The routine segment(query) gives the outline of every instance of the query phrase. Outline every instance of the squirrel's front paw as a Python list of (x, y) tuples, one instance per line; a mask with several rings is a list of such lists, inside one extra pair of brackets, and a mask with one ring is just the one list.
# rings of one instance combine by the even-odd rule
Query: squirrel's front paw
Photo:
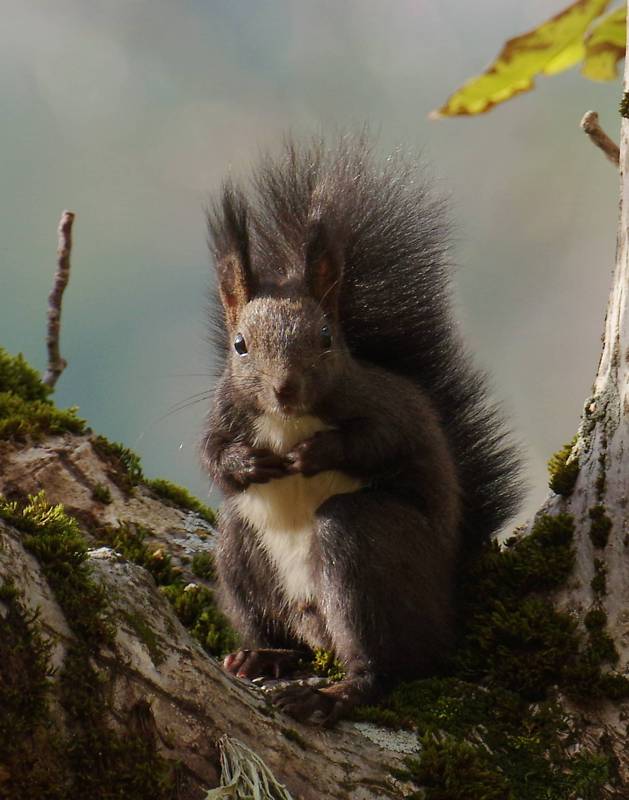
[(286, 456), (288, 473), (293, 474), (300, 473), (307, 477), (312, 476), (325, 470), (334, 469), (340, 460), (337, 432), (323, 431), (299, 443)]
[(252, 484), (265, 483), (271, 480), (284, 477), (288, 474), (288, 464), (285, 458), (266, 449), (259, 449), (247, 448), (247, 452), (241, 456), (239, 465), (232, 473), (234, 480), (244, 488)]

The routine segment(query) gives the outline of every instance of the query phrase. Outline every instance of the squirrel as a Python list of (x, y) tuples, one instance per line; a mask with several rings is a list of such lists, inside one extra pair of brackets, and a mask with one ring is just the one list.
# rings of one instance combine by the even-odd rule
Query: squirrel
[(276, 706), (296, 719), (329, 725), (359, 703), (372, 701), (393, 681), (425, 676), (443, 664), (454, 644), (457, 628), (457, 588), (461, 564), (495, 533), (515, 511), (521, 498), (519, 457), (499, 411), (488, 398), (485, 375), (473, 365), (454, 323), (450, 298), (450, 226), (444, 201), (434, 197), (430, 183), (404, 155), (379, 161), (367, 136), (342, 136), (330, 147), (321, 138), (300, 144), (288, 139), (279, 157), (264, 156), (244, 189), (229, 179), (209, 212), (209, 230), (217, 277), (213, 318), (222, 367), (200, 449), (209, 475), (224, 494), (215, 556), (221, 606), (242, 638), (243, 649), (224, 658), (225, 670), (241, 678), (280, 677), (295, 670), (304, 651), (322, 648), (333, 652), (345, 668), (345, 678), (322, 689), (293, 684), (275, 694)]

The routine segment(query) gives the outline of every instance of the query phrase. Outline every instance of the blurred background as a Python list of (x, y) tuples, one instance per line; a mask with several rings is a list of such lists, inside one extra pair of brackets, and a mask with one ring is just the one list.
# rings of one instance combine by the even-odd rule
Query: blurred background
[(135, 449), (142, 456), (146, 475), (171, 478), (206, 499), (209, 486), (198, 465), (197, 443), (212, 381), (212, 355), (207, 339), (206, 306), (209, 272), (202, 207), (227, 171), (244, 172), (261, 147), (274, 147), (286, 129), (301, 133), (371, 124), (383, 152), (400, 143), (423, 151), (441, 191), (450, 196), (457, 225), (457, 312), (478, 362), (490, 372), (496, 397), (502, 401), (526, 453), (531, 490), (520, 520), (532, 513), (547, 494), (546, 460), (574, 433), (595, 372), (615, 247), (618, 177), (577, 126), (585, 110), (598, 109), (604, 127), (617, 139), (620, 85), (587, 83), (576, 71), (540, 81), (537, 88), (480, 118), (428, 121), (427, 116), (463, 81), (485, 68), (507, 38), (527, 30), (564, 7), (568, 0), (483, 0), (395, 0), (267, 0), (263, 3), (224, 0), (55, 0), (0, 0), (0, 181), (0, 344), (11, 352), (22, 351), (35, 367), (44, 368), (46, 300), (55, 268), (56, 224), (64, 207), (76, 211), (72, 275), (65, 297), (61, 349), (70, 364), (57, 385), (56, 402), (76, 406), (94, 429)]

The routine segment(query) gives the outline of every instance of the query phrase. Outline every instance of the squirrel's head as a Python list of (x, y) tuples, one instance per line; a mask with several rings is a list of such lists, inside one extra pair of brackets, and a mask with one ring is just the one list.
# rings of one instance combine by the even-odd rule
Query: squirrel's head
[(338, 319), (339, 292), (342, 276), (342, 257), (333, 245), (321, 220), (314, 220), (307, 226), (302, 251), (296, 258), (301, 264), (294, 265), (289, 277), (285, 272), (274, 272), (272, 265), (256, 270), (252, 268), (245, 206), (236, 207), (233, 200), (229, 207), (224, 206), (225, 231), (232, 231), (216, 254), (219, 291), (226, 320), (229, 366), (235, 389), (262, 412), (285, 416), (298, 416), (311, 413), (341, 379), (347, 354)]

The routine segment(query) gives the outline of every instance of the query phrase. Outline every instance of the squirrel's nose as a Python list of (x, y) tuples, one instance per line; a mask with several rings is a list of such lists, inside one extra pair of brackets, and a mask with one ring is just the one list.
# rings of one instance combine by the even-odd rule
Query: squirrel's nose
[(295, 401), (298, 396), (298, 387), (296, 383), (292, 381), (284, 381), (281, 383), (274, 385), (274, 392), (278, 402), (285, 404), (289, 404)]

